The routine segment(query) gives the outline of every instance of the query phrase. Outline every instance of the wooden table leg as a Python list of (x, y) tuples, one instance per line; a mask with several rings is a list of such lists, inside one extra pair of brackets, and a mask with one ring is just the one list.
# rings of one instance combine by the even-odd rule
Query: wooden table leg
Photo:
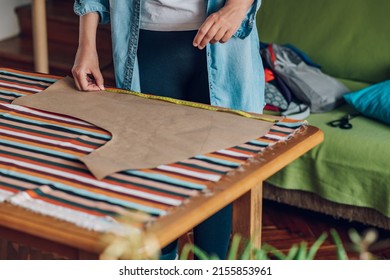
[(261, 240), (262, 218), (262, 182), (260, 182), (249, 191), (238, 199), (233, 203), (233, 234), (239, 234), (244, 238), (251, 241), (253, 246), (256, 248), (261, 248)]
[(33, 35), (34, 53), (34, 57), (35, 71), (42, 73), (49, 73), (48, 52), (47, 32), (46, 13), (46, 5), (45, 0), (32, 0), (32, 15)]

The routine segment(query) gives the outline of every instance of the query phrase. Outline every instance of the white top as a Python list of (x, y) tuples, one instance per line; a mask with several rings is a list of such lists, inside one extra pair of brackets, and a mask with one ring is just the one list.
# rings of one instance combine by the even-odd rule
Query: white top
[(140, 27), (145, 30), (162, 31), (174, 31), (197, 30), (206, 19), (206, 0), (143, 0), (141, 3), (141, 10)]

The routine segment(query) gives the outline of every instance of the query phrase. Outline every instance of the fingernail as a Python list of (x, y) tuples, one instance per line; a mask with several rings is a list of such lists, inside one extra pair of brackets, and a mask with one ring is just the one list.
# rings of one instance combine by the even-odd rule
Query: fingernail
[(100, 90), (104, 91), (105, 89), (104, 85), (101, 85), (99, 86)]

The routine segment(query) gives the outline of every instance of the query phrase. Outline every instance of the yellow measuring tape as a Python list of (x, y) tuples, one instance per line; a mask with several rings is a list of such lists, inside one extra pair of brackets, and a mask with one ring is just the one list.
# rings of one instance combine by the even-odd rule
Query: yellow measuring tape
[(278, 122), (278, 120), (256, 115), (251, 114), (240, 110), (231, 109), (219, 107), (215, 107), (210, 105), (177, 99), (173, 98), (155, 95), (141, 93), (127, 90), (112, 88), (107, 88), (106, 91), (115, 93), (128, 94), (144, 98), (156, 100), (169, 102), (174, 104), (187, 106), (202, 109), (231, 113), (239, 115), (248, 118), (260, 120), (274, 123)]

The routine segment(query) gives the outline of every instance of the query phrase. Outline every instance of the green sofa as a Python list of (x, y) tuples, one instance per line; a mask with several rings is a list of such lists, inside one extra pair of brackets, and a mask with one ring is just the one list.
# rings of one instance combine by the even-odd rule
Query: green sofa
[[(328, 214), (333, 216), (361, 222), (390, 230), (390, 126), (375, 120), (359, 116), (350, 121), (354, 127), (349, 130), (330, 127), (325, 123), (339, 118), (350, 112), (355, 112), (354, 108), (345, 104), (331, 112), (319, 114), (311, 114), (307, 120), (310, 124), (324, 130), (325, 138), (323, 143), (270, 178), (264, 188), (264, 198)], [(257, 18), (258, 31), (262, 42), (282, 44), (291, 43), (306, 53), (313, 61), (321, 66), (322, 71), (340, 80), (352, 91), (386, 80), (390, 79), (390, 0), (264, 0)]]

